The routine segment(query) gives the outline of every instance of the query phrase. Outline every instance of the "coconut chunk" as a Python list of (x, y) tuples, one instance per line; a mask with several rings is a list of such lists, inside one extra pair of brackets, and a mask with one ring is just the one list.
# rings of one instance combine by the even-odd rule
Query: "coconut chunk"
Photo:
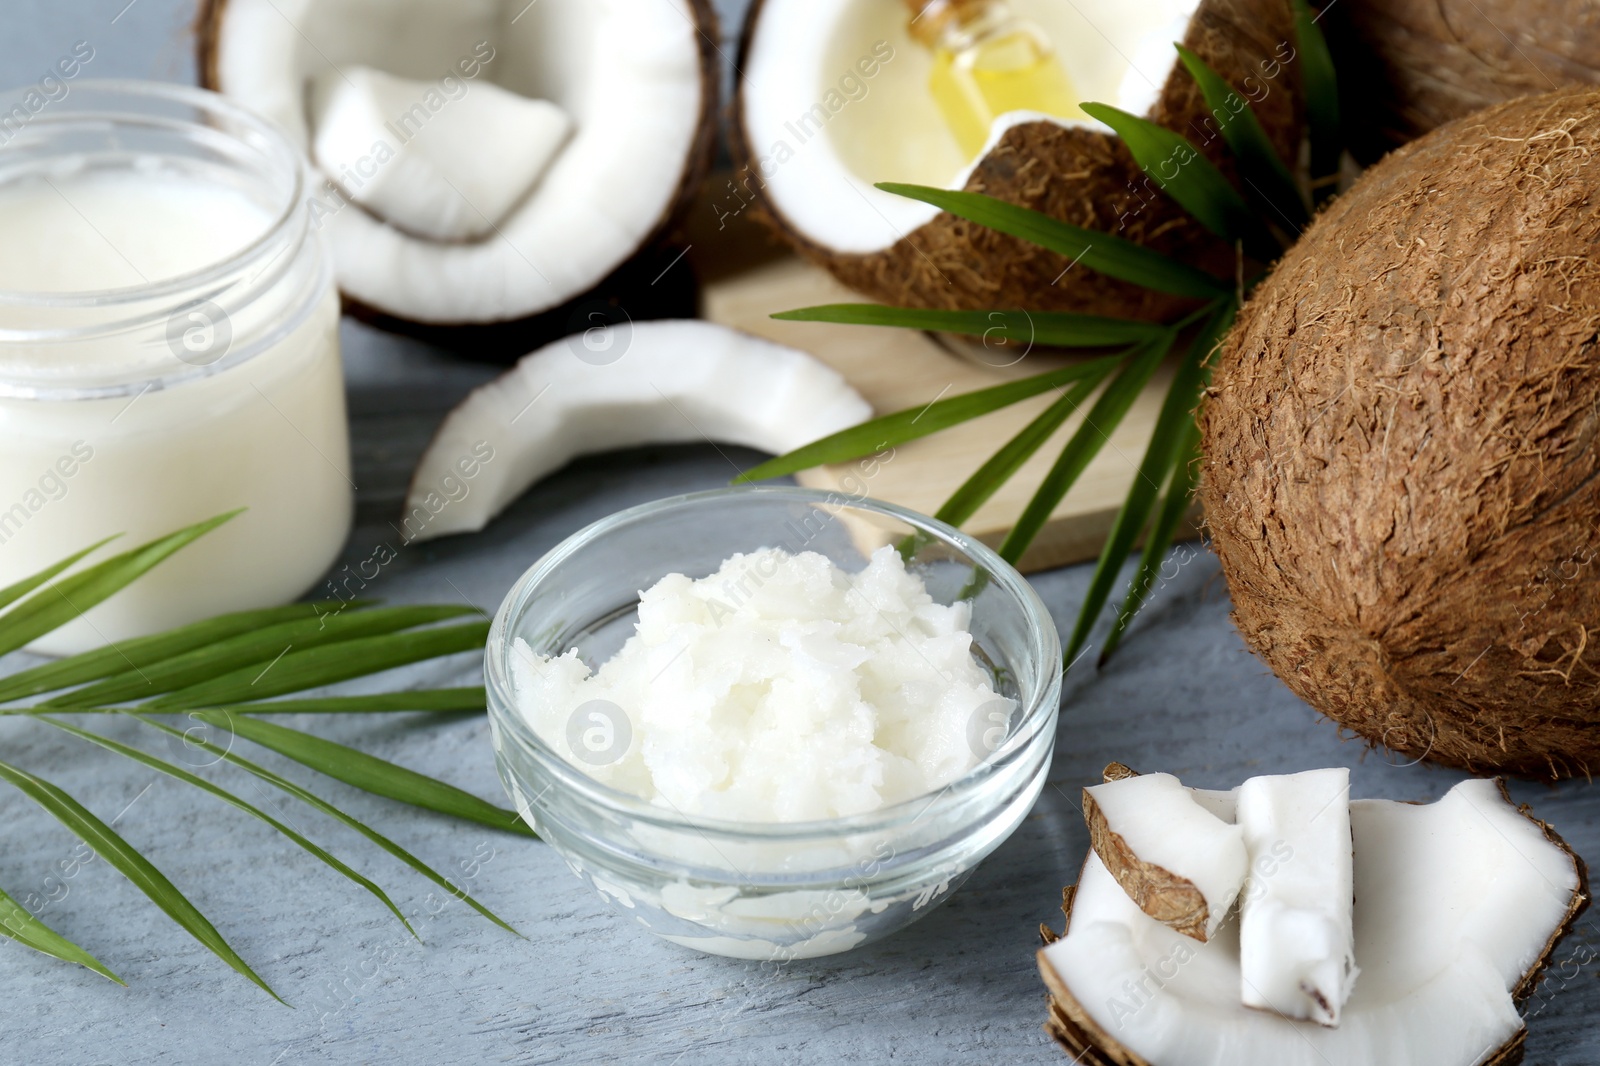
[(512, 370), (472, 392), (445, 419), (415, 470), (399, 532), (409, 542), (479, 529), (538, 480), (580, 455), (656, 443), (726, 442), (780, 454), (865, 420), (873, 409), (836, 371), (804, 352), (704, 321), (649, 321), (589, 330), (526, 355)]
[(1215, 815), (1172, 775), (1158, 773), (1124, 778), (1084, 789), (1083, 805), (1094, 851), (1125, 891), (1145, 913), (1185, 935), (1203, 942), (1211, 938), (1231, 910), (1249, 872), (1249, 859), (1240, 827)]
[(560, 107), (548, 101), (531, 99), (488, 82), (470, 82), (453, 76), (431, 81), (403, 78), (362, 65), (343, 71), (331, 71), (316, 79), (311, 96), (314, 159), (350, 198), (411, 233), (439, 240), (475, 240), (493, 232), (535, 185), (572, 132), (572, 121)]
[(1241, 994), (1244, 1005), (1335, 1027), (1358, 973), (1354, 958), (1353, 909), (1353, 849), (1349, 811), (1349, 770), (1343, 767), (1248, 779), (1239, 789), (1237, 816), (1250, 856), (1250, 878), (1241, 902)]
[(1050, 1030), (1079, 1061), (1134, 1066), (1326, 1066), (1330, 1063), (1472, 1066), (1510, 1061), (1524, 1035), (1514, 996), (1525, 993), (1587, 899), (1582, 864), (1550, 829), (1514, 806), (1493, 781), (1468, 781), (1431, 806), (1368, 800), (1348, 805), (1354, 833), (1356, 954), (1364, 969), (1336, 1029), (1245, 1007), (1240, 1001), (1241, 961), (1237, 924), (1229, 922), (1210, 942), (1199, 944), (1144, 914), (1093, 854), (1075, 890), (1068, 892), (1068, 931), (1039, 953), (1041, 972), (1052, 994)]

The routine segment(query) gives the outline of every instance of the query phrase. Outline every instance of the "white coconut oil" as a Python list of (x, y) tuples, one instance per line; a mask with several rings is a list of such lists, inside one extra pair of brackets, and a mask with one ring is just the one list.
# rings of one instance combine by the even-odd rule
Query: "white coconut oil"
[(797, 822), (853, 816), (936, 792), (975, 766), (985, 753), (973, 724), (1008, 720), (1015, 703), (996, 694), (989, 675), (973, 657), (969, 603), (937, 604), (893, 547), (883, 547), (859, 573), (847, 573), (821, 554), (769, 548), (729, 558), (716, 573), (698, 580), (672, 573), (640, 595), (636, 633), (593, 674), (573, 651), (556, 658), (537, 656), (520, 640), (511, 667), (521, 711), (548, 745), (591, 776), (681, 814), (749, 822)]
[(312, 585), (334, 559), (349, 530), (352, 506), (347, 429), (337, 337), (338, 306), (327, 255), (304, 213), (300, 160), (273, 130), (210, 93), (176, 88), (83, 84), (66, 103), (113, 114), (95, 121), (70, 109), (40, 117), (0, 150), (0, 428), (0, 586), (8, 585), (106, 536), (123, 535), (94, 560), (237, 507), (248, 510), (34, 647), (66, 654), (228, 611), (288, 602)]

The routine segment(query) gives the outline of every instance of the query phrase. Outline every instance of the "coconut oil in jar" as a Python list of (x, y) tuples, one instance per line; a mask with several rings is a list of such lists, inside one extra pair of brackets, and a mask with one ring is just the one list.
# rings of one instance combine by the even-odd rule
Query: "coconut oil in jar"
[(175, 86), (82, 82), (20, 127), (0, 135), (0, 222), (8, 238), (0, 252), (0, 588), (111, 534), (127, 548), (223, 512), (245, 508), (236, 518), (165, 561), (123, 591), (36, 644), (34, 650), (67, 654), (222, 613), (291, 601), (314, 583), (339, 553), (351, 525), (353, 496), (332, 264), (305, 207), (303, 161), (277, 130), (214, 93)]

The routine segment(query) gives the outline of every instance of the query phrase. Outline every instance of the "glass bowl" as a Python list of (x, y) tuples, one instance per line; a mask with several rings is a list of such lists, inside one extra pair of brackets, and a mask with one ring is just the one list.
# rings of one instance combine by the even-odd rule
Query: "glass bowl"
[[(837, 492), (782, 487), (727, 489), (670, 498), (620, 512), (574, 534), (533, 565), (509, 591), (490, 629), (486, 658), (488, 709), (499, 775), (522, 817), (602, 896), (653, 933), (682, 945), (718, 955), (777, 961), (841, 952), (901, 929), (942, 901), (1021, 824), (1044, 783), (1053, 751), (1061, 683), (1061, 649), (1050, 615), (1027, 582), (989, 548), (946, 524), (895, 506)], [(688, 816), (602, 784), (544, 742), (516, 707), (511, 661), (519, 636), (539, 655), (557, 656), (573, 648), (592, 669), (611, 657), (633, 632), (639, 593), (673, 571), (698, 579), (716, 571), (728, 556), (767, 547), (819, 552), (847, 571), (862, 569), (873, 547), (914, 538), (908, 565), (940, 604), (970, 599), (973, 648), (1001, 694), (1017, 702), (1011, 714), (975, 714), (967, 736), (980, 763), (940, 791), (865, 814), (807, 822), (743, 822)]]

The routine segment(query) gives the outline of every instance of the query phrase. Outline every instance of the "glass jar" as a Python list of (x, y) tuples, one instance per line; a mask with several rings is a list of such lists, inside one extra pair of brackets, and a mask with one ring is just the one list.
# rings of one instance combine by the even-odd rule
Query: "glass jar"
[[(524, 819), (615, 907), (660, 937), (709, 953), (774, 962), (846, 951), (912, 923), (944, 899), (1021, 823), (1043, 786), (1053, 751), (1062, 677), (1060, 641), (1047, 610), (1027, 582), (989, 548), (943, 523), (869, 498), (795, 488), (740, 488), (671, 498), (618, 513), (573, 535), (535, 564), (507, 594), (488, 637), (486, 668), (489, 716), (501, 779)], [(967, 739), (980, 759), (974, 768), (938, 792), (862, 815), (807, 822), (738, 822), (685, 815), (603, 784), (563, 758), (530, 727), (513, 690), (511, 660), (520, 637), (535, 655), (558, 656), (573, 647), (591, 669), (612, 656), (632, 633), (640, 593), (671, 572), (703, 578), (733, 554), (769, 547), (819, 552), (849, 572), (862, 568), (872, 547), (911, 537), (914, 548), (907, 563), (938, 603), (970, 600), (973, 651), (1015, 709), (998, 721), (975, 715)]]
[(312, 586), (336, 558), (352, 525), (353, 488), (338, 335), (339, 308), (330, 255), (310, 220), (304, 159), (277, 129), (214, 92), (172, 85), (87, 81), (62, 83), (66, 91), (23, 120), (0, 126), (0, 222), (9, 237), (0, 251), (0, 588), (109, 535), (126, 548), (225, 511), (246, 511), (34, 647), (47, 653), (68, 653), (231, 611), (289, 602)]

